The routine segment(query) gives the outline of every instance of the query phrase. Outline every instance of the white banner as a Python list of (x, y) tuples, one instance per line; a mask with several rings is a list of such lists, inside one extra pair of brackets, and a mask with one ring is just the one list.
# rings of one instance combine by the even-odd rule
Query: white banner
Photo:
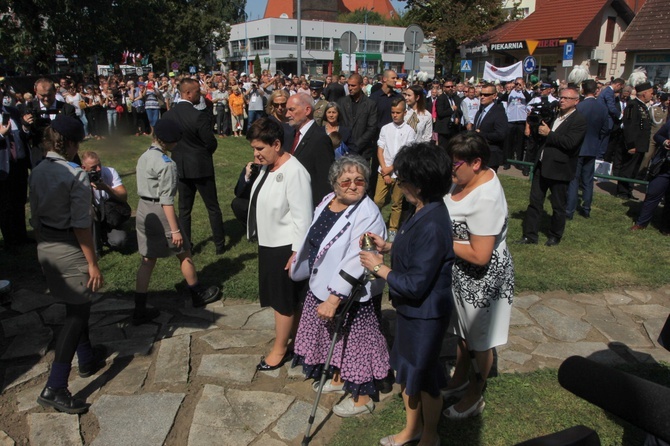
[(510, 81), (515, 79), (518, 77), (523, 77), (523, 73), (522, 62), (520, 61), (512, 65), (505, 67), (496, 67), (489, 63), (490, 62), (485, 62), (485, 65), (483, 78), (488, 81), (500, 80), (501, 81)]

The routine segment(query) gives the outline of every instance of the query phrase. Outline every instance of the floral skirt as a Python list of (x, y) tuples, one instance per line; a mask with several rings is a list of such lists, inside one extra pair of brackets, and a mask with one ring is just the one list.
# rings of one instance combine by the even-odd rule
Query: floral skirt
[[(346, 317), (338, 336), (329, 368), (326, 372), (329, 378), (338, 369), (344, 384), (344, 390), (355, 398), (359, 395), (370, 395), (376, 399), (378, 395), (378, 388), (390, 372), (389, 355), (385, 338), (382, 334), (379, 320), (375, 312), (372, 301), (353, 305)], [(335, 328), (335, 320), (326, 321), (317, 317), (317, 307), (321, 302), (309, 291), (306, 297), (295, 342), (293, 366), (303, 365), (303, 371), (307, 378), (319, 379), (323, 370)]]

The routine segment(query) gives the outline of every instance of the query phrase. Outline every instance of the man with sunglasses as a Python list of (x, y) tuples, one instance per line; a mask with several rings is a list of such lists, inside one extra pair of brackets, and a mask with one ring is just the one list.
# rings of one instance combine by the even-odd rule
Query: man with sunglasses
[[(507, 103), (506, 111), (509, 131), (506, 141), (504, 155), (505, 156), (504, 169), (509, 169), (510, 167), (506, 160), (511, 159), (523, 160), (526, 143), (524, 133), (525, 125), (528, 114), (527, 105), (532, 99), (531, 93), (526, 90), (524, 81), (521, 76), (515, 79), (512, 90), (501, 95), (499, 101)], [(529, 174), (528, 168), (523, 168), (524, 176)]]
[(459, 132), (459, 124), (461, 116), (460, 105), (460, 98), (456, 95), (455, 84), (454, 80), (448, 79), (443, 86), (443, 94), (438, 97), (436, 106), (437, 118), (434, 124), (434, 130), (438, 135), (438, 144), (445, 148), (450, 138)]
[(546, 246), (554, 246), (560, 243), (565, 227), (568, 185), (576, 173), (579, 151), (587, 129), (587, 122), (584, 116), (577, 111), (576, 107), (579, 102), (579, 93), (574, 87), (561, 90), (559, 104), (559, 114), (549, 123), (542, 121), (539, 126), (538, 133), (541, 138), (541, 142), (535, 161), (535, 169), (530, 194), (529, 204), (523, 222), (523, 237), (516, 243), (523, 244), (537, 244), (540, 220), (547, 191), (551, 192), (550, 199), (553, 213), (552, 213)]
[(473, 125), (473, 130), (485, 138), (490, 148), (490, 158), (487, 166), (497, 172), (498, 167), (505, 162), (503, 148), (507, 137), (508, 129), (508, 120), (503, 105), (496, 102), (497, 94), (497, 90), (495, 85), (488, 83), (482, 86), (480, 97), (480, 106), (474, 118)]

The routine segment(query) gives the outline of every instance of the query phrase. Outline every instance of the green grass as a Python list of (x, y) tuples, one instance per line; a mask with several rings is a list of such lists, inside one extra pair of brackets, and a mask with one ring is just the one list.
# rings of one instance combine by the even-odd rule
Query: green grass
[[(577, 216), (567, 226), (564, 238), (559, 246), (548, 248), (542, 245), (532, 246), (510, 245), (516, 268), (517, 292), (530, 291), (565, 290), (571, 292), (594, 292), (623, 287), (656, 287), (668, 283), (670, 240), (652, 229), (633, 233), (627, 230), (639, 209), (639, 203), (630, 209), (611, 195), (595, 194), (591, 220)], [(490, 380), (487, 395), (487, 409), (482, 417), (460, 423), (443, 421), (441, 432), (444, 445), (507, 445), (582, 423), (598, 431), (604, 445), (641, 444), (642, 434), (560, 388), (553, 370), (542, 370), (524, 375), (508, 374)], [(196, 253), (194, 259), (203, 283), (222, 285), (227, 298), (257, 299), (257, 278), (256, 245), (247, 242), (242, 226), (234, 219), (230, 206), (235, 185), (242, 166), (251, 160), (251, 151), (245, 139), (228, 138), (220, 141), (214, 157), (219, 197), (230, 247), (223, 256), (216, 256), (206, 211), (201, 199), (197, 197), (193, 215), (193, 243)], [(345, 422), (333, 445), (375, 445), (381, 437), (398, 431), (405, 422), (401, 399), (395, 397), (387, 407), (371, 416)], [(129, 201), (134, 210), (137, 205), (135, 169), (137, 159), (150, 143), (149, 137), (129, 137), (114, 141), (95, 141), (82, 144), (81, 150), (96, 150), (105, 164), (117, 168), (129, 192)], [(139, 256), (133, 247), (135, 234), (131, 232), (132, 245), (123, 252), (106, 252), (99, 262), (106, 281), (105, 292), (125, 296), (132, 295)], [(26, 247), (13, 255), (0, 249), (0, 272), (22, 286), (29, 282), (44, 286), (44, 280), (36, 260), (35, 247)], [(529, 180), (502, 176), (510, 214), (508, 240), (513, 241), (521, 237), (521, 222), (528, 202)], [(150, 290), (161, 295), (173, 294), (183, 283), (175, 259), (160, 259), (153, 275)], [(670, 375), (667, 366), (658, 366), (649, 372), (653, 378)], [(541, 232), (546, 230), (549, 218), (545, 215)], [(134, 218), (128, 227), (134, 227)], [(548, 201), (545, 208), (550, 211)]]
[[(439, 428), (442, 444), (470, 446), (506, 446), (581, 424), (597, 431), (603, 445), (642, 445), (645, 437), (644, 433), (619, 419), (584, 401), (561, 387), (558, 383), (556, 371), (546, 369), (524, 374), (504, 374), (489, 380), (486, 395), (486, 408), (481, 416), (459, 422), (442, 419)], [(399, 395), (394, 395), (386, 407), (368, 416), (345, 420), (342, 427), (330, 444), (332, 446), (377, 445), (380, 438), (400, 431), (404, 425), (405, 419), (402, 400)], [(670, 385), (670, 369), (667, 365), (656, 364), (634, 369), (634, 373), (666, 386)]]

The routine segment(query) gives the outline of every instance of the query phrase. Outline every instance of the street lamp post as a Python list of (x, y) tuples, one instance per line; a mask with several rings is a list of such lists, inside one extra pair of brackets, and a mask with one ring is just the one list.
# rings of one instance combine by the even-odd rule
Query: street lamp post
[(247, 29), (248, 14), (245, 11), (244, 15), (245, 23), (245, 63), (244, 72), (246, 73), (248, 70), (248, 62), (249, 52), (248, 48), (249, 44), (248, 40)]

